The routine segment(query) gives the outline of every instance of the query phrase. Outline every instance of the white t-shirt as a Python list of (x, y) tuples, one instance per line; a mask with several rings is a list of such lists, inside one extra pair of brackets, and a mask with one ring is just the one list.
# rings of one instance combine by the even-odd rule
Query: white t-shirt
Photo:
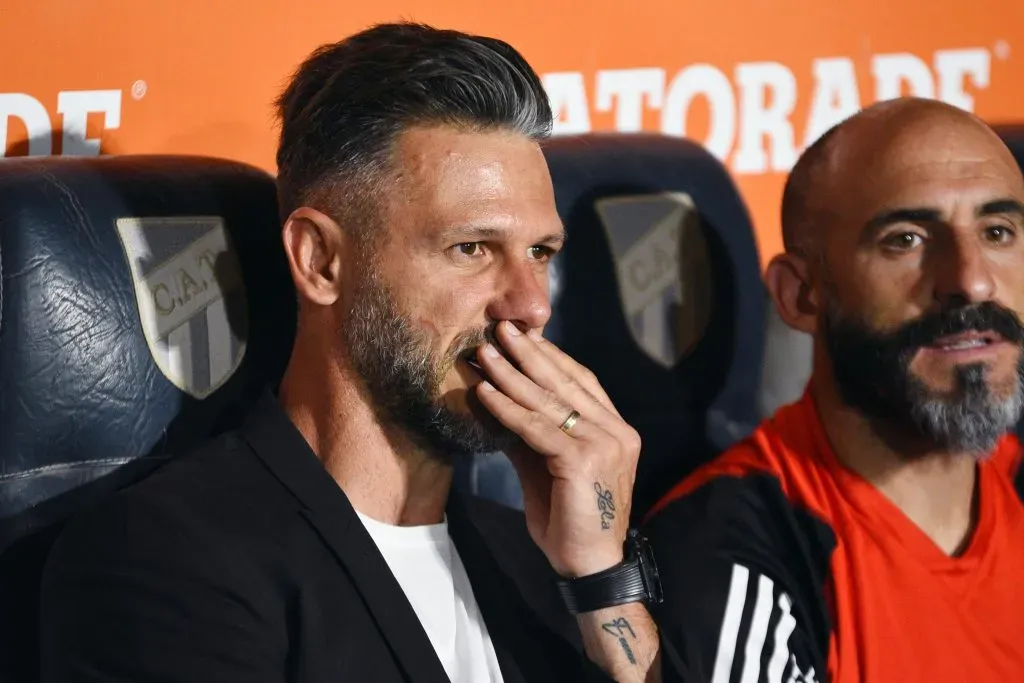
[(440, 524), (410, 527), (393, 526), (379, 522), (356, 512), (382, 554), (418, 617), (452, 683), (502, 683), (502, 676), (492, 643), (477, 604), (465, 569), (448, 533), (446, 520)]

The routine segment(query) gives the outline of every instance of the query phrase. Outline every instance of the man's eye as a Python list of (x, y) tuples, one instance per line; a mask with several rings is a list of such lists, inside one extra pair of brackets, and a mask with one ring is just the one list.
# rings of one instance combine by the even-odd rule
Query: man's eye
[(456, 245), (456, 249), (463, 255), (468, 256), (479, 256), (482, 252), (482, 245), (478, 242), (474, 242), (470, 243), (464, 243)]
[(1002, 244), (1009, 243), (1014, 238), (1015, 234), (1011, 228), (1003, 225), (994, 225), (986, 227), (985, 232), (986, 238), (991, 242)]
[(922, 239), (920, 235), (910, 232), (898, 233), (886, 237), (882, 243), (886, 248), (899, 251), (908, 251), (913, 249), (921, 243)]
[(548, 260), (555, 252), (550, 247), (537, 245), (530, 248), (530, 256), (536, 260)]

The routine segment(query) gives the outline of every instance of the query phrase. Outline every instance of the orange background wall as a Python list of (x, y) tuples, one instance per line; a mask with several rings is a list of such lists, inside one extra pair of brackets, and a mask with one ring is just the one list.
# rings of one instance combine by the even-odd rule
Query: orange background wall
[(311, 49), (383, 20), (408, 19), (498, 36), (517, 46), (542, 75), (559, 115), (560, 132), (646, 129), (702, 139), (732, 171), (754, 215), (764, 260), (779, 248), (777, 213), (785, 172), (808, 141), (855, 108), (899, 92), (939, 97), (974, 111), (991, 122), (1024, 121), (1024, 3), (1019, 0), (892, 0), (878, 4), (857, 0), (475, 0), (173, 0), (0, 0), (0, 147), (7, 155), (172, 152), (230, 156), (272, 170), (276, 132), (270, 103), (294, 67)]

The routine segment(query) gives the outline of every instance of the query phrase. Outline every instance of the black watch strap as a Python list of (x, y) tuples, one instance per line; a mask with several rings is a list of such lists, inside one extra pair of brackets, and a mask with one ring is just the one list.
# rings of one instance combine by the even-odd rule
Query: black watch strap
[(625, 557), (624, 561), (599, 573), (571, 579), (558, 580), (558, 589), (570, 613), (575, 615), (633, 602), (643, 602), (647, 604), (660, 604), (663, 598), (660, 579), (652, 551), (646, 539), (632, 528), (627, 537), (624, 550)]

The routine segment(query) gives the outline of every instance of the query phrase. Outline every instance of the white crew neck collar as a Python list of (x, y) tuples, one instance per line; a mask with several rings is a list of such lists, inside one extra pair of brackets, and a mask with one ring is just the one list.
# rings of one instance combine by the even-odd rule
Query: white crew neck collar
[(428, 525), (406, 526), (391, 525), (374, 519), (356, 510), (357, 515), (375, 541), (398, 545), (435, 545), (449, 542), (447, 519), (446, 515), (441, 523)]

